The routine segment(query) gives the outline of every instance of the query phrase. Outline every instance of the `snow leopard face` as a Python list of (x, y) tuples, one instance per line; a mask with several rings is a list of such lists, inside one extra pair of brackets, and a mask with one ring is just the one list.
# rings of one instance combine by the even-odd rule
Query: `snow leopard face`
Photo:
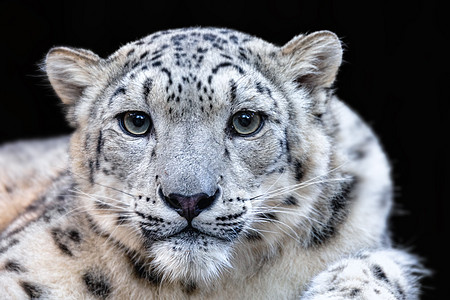
[(330, 172), (338, 162), (333, 159), (333, 150), (322, 119), (327, 109), (328, 92), (341, 60), (340, 43), (332, 33), (322, 32), (295, 38), (285, 46), (280, 48), (256, 38), (231, 30), (204, 28), (193, 28), (156, 33), (122, 47), (107, 59), (102, 59), (90, 51), (70, 48), (55, 48), (50, 51), (46, 60), (46, 68), (50, 81), (67, 108), (67, 118), (76, 129), (71, 141), (71, 169), (93, 228), (111, 237), (120, 246), (128, 249), (143, 277), (156, 281), (164, 279), (205, 280), (215, 276), (232, 261), (234, 250), (247, 247), (271, 247), (282, 242), (282, 237), (294, 236), (306, 247), (331, 234), (343, 215), (342, 205), (327, 202), (321, 195), (342, 195), (350, 192), (346, 181), (332, 181), (333, 177), (344, 177), (338, 172)]

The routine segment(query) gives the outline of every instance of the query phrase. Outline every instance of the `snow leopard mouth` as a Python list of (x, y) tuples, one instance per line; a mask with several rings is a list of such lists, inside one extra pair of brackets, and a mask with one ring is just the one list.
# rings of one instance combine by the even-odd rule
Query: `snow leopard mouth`
[(190, 224), (180, 231), (166, 238), (171, 239), (176, 239), (189, 243), (199, 243), (204, 242), (205, 238), (210, 238), (218, 240), (224, 242), (229, 242), (232, 240), (228, 238), (226, 238), (222, 236), (213, 235), (213, 234), (207, 232), (201, 231), (193, 227)]

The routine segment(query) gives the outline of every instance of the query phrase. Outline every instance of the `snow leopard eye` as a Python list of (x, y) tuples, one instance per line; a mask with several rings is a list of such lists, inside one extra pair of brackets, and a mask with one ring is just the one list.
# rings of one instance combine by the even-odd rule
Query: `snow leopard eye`
[(249, 136), (258, 132), (262, 128), (263, 122), (263, 118), (259, 113), (250, 111), (240, 111), (232, 116), (231, 122), (232, 130), (237, 134), (241, 136)]
[(131, 111), (123, 113), (119, 116), (119, 122), (120, 126), (124, 132), (132, 136), (141, 137), (139, 136), (144, 136), (150, 131), (151, 127), (151, 120), (149, 115), (143, 112), (137, 111)]

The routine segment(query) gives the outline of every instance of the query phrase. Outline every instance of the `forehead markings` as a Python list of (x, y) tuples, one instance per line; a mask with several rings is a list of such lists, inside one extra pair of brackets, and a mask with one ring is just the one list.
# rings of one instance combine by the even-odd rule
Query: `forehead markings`
[(170, 87), (173, 83), (172, 76), (171, 72), (167, 69), (166, 68), (162, 68), (161, 70), (160, 68), (160, 71), (166, 74), (168, 78), (168, 83)]
[(256, 84), (256, 90), (261, 94), (266, 94), (272, 99), (273, 99), (271, 89), (259, 81), (257, 81)]
[(234, 104), (236, 100), (237, 94), (237, 87), (236, 83), (232, 78), (229, 82), (230, 90), (230, 100), (231, 104)]
[(149, 77), (147, 77), (144, 82), (143, 85), (143, 94), (144, 100), (147, 100), (149, 94), (152, 88), (153, 84), (153, 80)]
[(235, 64), (228, 62), (222, 62), (212, 69), (212, 73), (208, 78), (208, 84), (211, 84), (213, 75), (217, 74), (220, 69), (225, 68), (233, 68), (239, 72), (239, 74), (244, 75), (245, 73), (245, 71), (239, 66)]
[[(169, 55), (171, 61), (178, 66), (190, 69), (194, 66), (196, 68), (200, 68), (206, 53), (215, 48), (216, 58), (211, 61), (215, 61), (219, 56), (224, 61), (211, 68), (211, 73), (206, 79), (209, 85), (210, 92), (202, 81), (191, 73), (187, 76), (182, 76), (183, 84), (188, 84), (197, 87), (197, 97), (200, 102), (204, 101), (206, 96), (211, 102), (213, 90), (211, 86), (213, 77), (223, 69), (228, 68), (232, 68), (240, 74), (245, 75), (246, 73), (240, 65), (233, 63), (235, 58), (239, 61), (249, 61), (248, 55), (253, 55), (251, 50), (240, 46), (251, 40), (251, 37), (243, 36), (236, 36), (235, 32), (224, 30), (211, 32), (195, 31), (164, 32), (142, 39), (132, 44), (140, 48), (132, 48), (126, 52), (128, 60), (123, 67), (131, 71), (130, 79), (134, 79), (138, 71), (145, 71), (151, 68), (158, 69), (167, 76), (167, 84), (165, 87), (167, 94), (167, 102), (174, 100), (179, 103), (180, 97), (176, 96), (177, 88), (173, 89), (173, 92), (169, 96), (169, 89), (174, 83), (171, 72), (161, 59), (165, 55)], [(154, 83), (154, 79), (148, 78), (143, 82), (141, 81), (143, 97), (146, 101)], [(119, 94), (126, 94), (127, 90), (123, 87), (118, 87), (110, 99), (111, 103)], [(188, 60), (186, 52), (190, 53), (195, 64), (182, 64), (180, 59)], [(235, 84), (230, 84), (231, 101), (236, 98), (236, 89)], [(234, 45), (239, 45), (240, 47), (236, 49), (228, 51), (223, 47), (227, 44)], [(148, 49), (141, 48), (145, 44), (149, 45), (154, 44), (157, 49), (152, 52)], [(179, 95), (183, 89), (181, 84), (177, 85)], [(171, 32), (171, 35), (163, 40), (160, 39)], [(192, 84), (189, 80), (189, 76), (193, 80)], [(270, 90), (266, 88), (269, 95), (270, 97)]]
[(126, 56), (129, 57), (134, 54), (135, 50), (133, 47), (132, 49), (127, 52)]
[(112, 96), (111, 96), (109, 100), (108, 105), (111, 106), (111, 105), (117, 96), (121, 95), (125, 95), (126, 93), (126, 88), (124, 86), (120, 85), (114, 92)]

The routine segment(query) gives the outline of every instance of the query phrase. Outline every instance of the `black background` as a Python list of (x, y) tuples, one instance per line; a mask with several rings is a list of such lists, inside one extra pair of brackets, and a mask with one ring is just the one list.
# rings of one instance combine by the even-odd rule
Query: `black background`
[(444, 9), (444, 1), (353, 1), (225, 1), (142, 1), (138, 3), (131, 1), (118, 2), (110, 1), (10, 1), (0, 0), (0, 77), (0, 142), (49, 136), (70, 132), (70, 128), (66, 126), (59, 102), (39, 68), (39, 63), (52, 46), (63, 45), (87, 48), (105, 57), (127, 42), (137, 39), (158, 30), (189, 26), (222, 26), (240, 30), (260, 37), (279, 45), (285, 44), (296, 34), (326, 29), (336, 32), (345, 45), (344, 61), (336, 85), (337, 93), (372, 125), (381, 139), (394, 167), (393, 175), (396, 185), (396, 212), (391, 221), (396, 242), (423, 257), (426, 266), (434, 271), (434, 276), (424, 281), (424, 299), (439, 299), (443, 288), (444, 273), (439, 271), (448, 260), (443, 258), (447, 250), (448, 204), (444, 197), (444, 185), (449, 184), (448, 133), (448, 121), (449, 115), (447, 87), (450, 79), (448, 10)]

